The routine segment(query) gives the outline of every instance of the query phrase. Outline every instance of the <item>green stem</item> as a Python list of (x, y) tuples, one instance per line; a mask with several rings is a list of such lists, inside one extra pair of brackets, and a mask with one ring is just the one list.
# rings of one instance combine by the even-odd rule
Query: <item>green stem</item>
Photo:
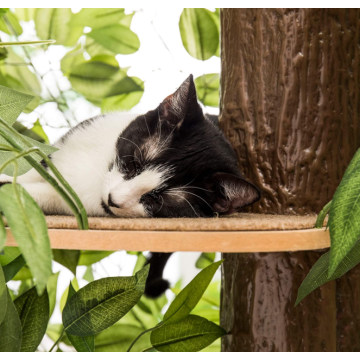
[(49, 351), (49, 352), (53, 352), (52, 351), (58, 343), (59, 343), (65, 332), (65, 327), (62, 331), (62, 332), (59, 337), (53, 345)]
[[(77, 220), (80, 229), (88, 229), (84, 225), (81, 210), (80, 211), (73, 201), (65, 191), (59, 185), (55, 179), (46, 171), (42, 165), (38, 164), (38, 162), (28, 155), (23, 158), (28, 161), (32, 166), (46, 181), (50, 183), (59, 194), (64, 200), (70, 208), (74, 214)], [(4, 132), (0, 130), (0, 135), (4, 137), (12, 146), (20, 151), (24, 150), (10, 137), (12, 136), (7, 136)], [(6, 128), (10, 128), (11, 132), (14, 132), (15, 139), (20, 135), (8, 125), (0, 117), (0, 124), (4, 124)], [(46, 160), (50, 161), (46, 155), (40, 150), (37, 152)], [(66, 186), (70, 187), (65, 180), (62, 185), (66, 188)], [(31, 144), (26, 141), (28, 140), (22, 139), (27, 146), (27, 142), (31, 148)], [(87, 217), (85, 212), (86, 221), (85, 224), (87, 224)], [(55, 168), (55, 166), (52, 167)]]
[(140, 337), (141, 337), (146, 333), (154, 330), (164, 325), (163, 324), (161, 321), (159, 324), (154, 327), (144, 331), (137, 336), (128, 349), (127, 352), (130, 352), (135, 343), (137, 342)]
[(323, 226), (324, 221), (326, 216), (330, 210), (331, 206), (332, 200), (329, 202), (328, 202), (320, 212), (318, 216), (316, 221), (315, 228), (322, 228)]

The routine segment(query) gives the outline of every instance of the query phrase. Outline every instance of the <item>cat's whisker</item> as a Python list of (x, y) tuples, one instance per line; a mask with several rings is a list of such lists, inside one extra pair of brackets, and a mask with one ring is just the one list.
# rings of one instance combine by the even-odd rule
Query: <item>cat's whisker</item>
[[(208, 202), (201, 197), (193, 193), (185, 191), (173, 191), (176, 192), (186, 193), (194, 196), (197, 197), (203, 201), (213, 210), (212, 206), (209, 205)], [(171, 189), (170, 192), (172, 192)]]
[(141, 150), (137, 144), (130, 140), (126, 138), (119, 136), (119, 140), (120, 139), (126, 140), (130, 142), (137, 147), (139, 151), (142, 158), (143, 160), (143, 155), (141, 151)]
[(144, 118), (145, 122), (149, 135), (150, 138), (151, 136), (148, 126), (146, 119), (146, 117), (144, 114)]
[(201, 217), (199, 215), (195, 210), (187, 199), (177, 194), (173, 193), (172, 194), (172, 195), (177, 196), (181, 198), (186, 201), (189, 205), (190, 207), (194, 212), (197, 217)]
[(164, 200), (162, 196), (161, 195), (162, 203), (160, 208), (156, 213), (157, 215), (158, 211), (159, 213), (162, 208), (164, 203)]
[(139, 158), (134, 155), (125, 155), (120, 157), (123, 157), (121, 158), (127, 157), (131, 157), (135, 158), (135, 160), (139, 162), (140, 166), (142, 164), (140, 160), (138, 159)]
[(188, 186), (183, 186), (181, 187), (171, 188), (174, 189), (198, 189), (208, 192), (214, 192), (200, 187)]

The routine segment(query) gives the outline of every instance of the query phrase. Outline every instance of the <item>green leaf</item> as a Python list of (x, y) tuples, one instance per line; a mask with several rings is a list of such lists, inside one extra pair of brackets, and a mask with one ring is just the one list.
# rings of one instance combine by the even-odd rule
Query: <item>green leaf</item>
[(142, 252), (139, 252), (137, 255), (137, 260), (134, 268), (133, 273), (134, 274), (138, 271), (144, 267), (147, 261), (146, 257), (144, 256)]
[(80, 258), (78, 264), (80, 266), (88, 266), (98, 262), (105, 258), (114, 253), (114, 251), (82, 251), (80, 255)]
[(132, 277), (114, 277), (101, 279), (90, 283), (78, 291), (69, 301), (65, 306), (63, 313), (63, 322), (66, 332), (72, 335), (84, 336), (96, 334), (109, 327), (115, 323), (136, 305), (143, 293), (147, 276), (150, 267), (147, 266), (137, 273)]
[(5, 317), (0, 327), (0, 352), (19, 352), (20, 350), (22, 339), (22, 329), (21, 322), (19, 318), (18, 314), (12, 300), (10, 295), (7, 291), (7, 309)]
[(119, 24), (108, 26), (102, 28), (94, 29), (86, 35), (93, 39), (98, 43), (108, 50), (116, 54), (133, 54), (138, 50), (140, 46), (140, 42), (138, 36), (127, 27)]
[(201, 317), (193, 315), (188, 315), (187, 317), (178, 322), (174, 323), (166, 324), (152, 331), (151, 336), (151, 341), (152, 345), (156, 350), (164, 352), (194, 352), (199, 351), (206, 347), (220, 337), (226, 334), (225, 330), (219, 326)]
[(49, 298), (46, 289), (41, 296), (38, 296), (35, 286), (33, 287), (15, 300), (14, 304), (21, 321), (22, 327), (22, 333), (21, 352), (32, 352), (36, 351), (45, 334), (49, 318)]
[(211, 281), (215, 273), (224, 260), (221, 260), (209, 266), (203, 270), (180, 292), (176, 297), (169, 307), (167, 311), (164, 316), (164, 323), (173, 323), (181, 320), (185, 318), (197, 304), (201, 298)]
[(3, 267), (3, 269), (5, 277), (6, 282), (10, 281), (11, 280), (15, 278), (18, 273), (24, 266), (26, 263), (26, 262), (22, 255), (20, 255), (11, 262)]
[(1, 265), (0, 266), (0, 326), (3, 321), (5, 317), (7, 309), (7, 301), (8, 303), (7, 296), (7, 290), (5, 278)]
[(56, 273), (51, 275), (48, 280), (47, 284), (47, 288), (49, 299), (49, 318), (51, 318), (52, 314), (53, 314), (56, 303), (57, 285), (58, 279), (60, 272), (58, 272)]
[(31, 129), (29, 129), (21, 124), (21, 123), (17, 121), (13, 124), (13, 128), (18, 131), (19, 134), (24, 135), (35, 140), (43, 143), (45, 142), (44, 139), (37, 134)]
[(195, 266), (199, 269), (203, 269), (210, 265), (214, 262), (215, 258), (215, 253), (202, 253), (196, 262)]
[(141, 91), (136, 91), (120, 95), (104, 98), (101, 104), (101, 109), (102, 113), (105, 113), (113, 111), (117, 111), (121, 110), (123, 111), (127, 111), (134, 107), (137, 103), (138, 104), (141, 99), (143, 95), (143, 90)]
[(57, 45), (66, 45), (68, 38), (70, 34), (70, 30), (69, 23), (72, 17), (72, 11), (68, 8), (37, 8), (35, 15), (35, 25), (37, 34), (39, 38), (44, 40), (51, 39), (55, 39)]
[(0, 215), (0, 252), (2, 251), (4, 247), (6, 242), (6, 238), (7, 236), (5, 226), (2, 217), (1, 213)]
[(86, 37), (85, 45), (85, 49), (88, 54), (92, 57), (100, 56), (103, 55), (114, 56), (114, 52), (110, 50), (107, 49), (99, 43), (93, 39), (89, 37)]
[(32, 128), (30, 129), (29, 130), (36, 134), (39, 138), (40, 136), (40, 140), (37, 141), (43, 142), (47, 144), (51, 143), (50, 142), (47, 135), (46, 134), (38, 119), (37, 119)]
[[(85, 337), (72, 335), (67, 332), (66, 331), (67, 336), (71, 343), (73, 345), (77, 352), (94, 352), (95, 350), (95, 339), (94, 335), (84, 336)], [(69, 287), (68, 297), (67, 302), (70, 298), (76, 294), (76, 291), (72, 285), (71, 281)]]
[(92, 266), (90, 265), (88, 266), (87, 267), (86, 272), (84, 274), (83, 279), (89, 282), (95, 281), (94, 280), (93, 272), (92, 270)]
[(36, 286), (40, 295), (45, 288), (48, 278), (52, 274), (51, 267), (51, 255), (50, 242), (47, 230), (47, 226), (43, 212), (29, 194), (19, 184), (17, 187), (21, 204), (18, 201), (14, 189), (14, 185), (5, 185), (0, 188), (0, 208), (3, 212), (11, 229), (11, 231), (33, 275), (36, 279)]
[(52, 250), (53, 254), (53, 260), (57, 262), (62, 265), (68, 269), (76, 276), (76, 268), (78, 264), (80, 256), (80, 251), (78, 250), (66, 250), (54, 249)]
[(85, 62), (84, 53), (83, 49), (82, 49), (81, 45), (78, 45), (75, 49), (69, 52), (62, 58), (61, 63), (61, 70), (66, 76), (70, 73), (71, 69), (75, 68), (78, 65)]
[(15, 14), (16, 14), (19, 20), (25, 21), (29, 21), (33, 20), (35, 16), (36, 8), (16, 8), (15, 10)]
[[(324, 224), (325, 219), (327, 215), (330, 210), (331, 205), (332, 201), (329, 201), (320, 212), (318, 215), (317, 220), (316, 218), (315, 228), (322, 228)], [(328, 226), (327, 224), (326, 228)]]
[(330, 255), (329, 277), (333, 274), (341, 262), (352, 248), (360, 237), (360, 223), (358, 220), (360, 216), (360, 170), (360, 150), (358, 150), (354, 156), (345, 173), (342, 180), (335, 193), (330, 208), (328, 225), (329, 227), (331, 243)]
[(195, 79), (195, 82), (197, 93), (198, 98), (201, 103), (206, 106), (217, 107), (219, 106), (219, 85), (220, 87), (219, 78), (220, 78), (219, 74), (207, 74), (199, 77)]
[(4, 42), (0, 42), (0, 47), (5, 47), (20, 46), (35, 45), (39, 44), (40, 45), (51, 44), (57, 42), (54, 40), (37, 40), (35, 41), (22, 41)]
[[(62, 294), (60, 302), (60, 311), (63, 312), (63, 310), (66, 304), (68, 296), (69, 291), (69, 287), (67, 287), (63, 294)], [(76, 277), (75, 278), (71, 280), (72, 287), (77, 291), (79, 290), (79, 286)]]
[(357, 241), (355, 245), (339, 264), (334, 273), (330, 277), (328, 273), (329, 267), (330, 251), (321, 256), (319, 260), (315, 264), (310, 271), (302, 283), (298, 291), (298, 294), (295, 306), (303, 299), (313, 291), (317, 288), (326, 283), (332, 280), (339, 278), (346, 273), (355, 266), (360, 263), (360, 241)]
[(21, 255), (19, 248), (15, 247), (5, 247), (4, 249), (4, 253), (2, 256), (0, 253), (0, 265), (4, 267), (5, 266), (12, 262), (14, 260), (20, 255)]
[[(12, 279), (12, 280), (17, 281), (23, 281), (32, 279), (33, 277), (30, 270), (26, 264), (17, 272), (17, 273)], [(24, 259), (21, 260), (25, 263)], [(20, 262), (20, 259), (19, 260)]]
[(7, 11), (5, 16), (1, 17), (0, 20), (0, 31), (2, 31), (10, 35), (21, 35), (23, 31), (21, 25), (20, 25), (16, 15), (10, 11)]
[[(118, 323), (103, 331), (99, 334), (95, 336), (96, 352), (126, 352), (129, 347), (133, 341), (144, 329), (137, 326)], [(146, 334), (137, 341), (131, 351), (140, 351), (151, 346), (150, 341), (150, 334)]]
[(200, 60), (206, 60), (216, 54), (219, 44), (219, 30), (212, 14), (209, 10), (202, 8), (185, 8), (181, 15), (179, 24), (180, 32), (183, 44), (188, 53), (193, 57)]

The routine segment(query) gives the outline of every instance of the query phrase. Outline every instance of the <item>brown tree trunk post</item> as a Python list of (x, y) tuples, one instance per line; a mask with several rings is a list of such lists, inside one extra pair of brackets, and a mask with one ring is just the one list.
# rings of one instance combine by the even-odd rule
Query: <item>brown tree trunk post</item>
[[(360, 145), (360, 67), (359, 63), (360, 25), (360, 10), (339, 9), (221, 9), (221, 56), (222, 64), (221, 83), (220, 124), (237, 153), (240, 167), (246, 178), (254, 182), (262, 191), (264, 198), (250, 209), (259, 213), (290, 214), (317, 214), (332, 197), (353, 155)], [(323, 252), (305, 251), (285, 253), (223, 254), (225, 259), (222, 277), (221, 325), (231, 333), (222, 342), (222, 351), (311, 351), (360, 350), (360, 269), (355, 269), (343, 279), (323, 285), (294, 308), (298, 286)]]

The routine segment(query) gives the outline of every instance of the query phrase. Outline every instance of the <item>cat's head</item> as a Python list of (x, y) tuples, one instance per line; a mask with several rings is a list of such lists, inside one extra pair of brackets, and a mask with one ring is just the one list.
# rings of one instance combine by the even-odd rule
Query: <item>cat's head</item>
[(243, 178), (237, 166), (236, 157), (230, 145), (215, 123), (205, 116), (198, 102), (193, 77), (189, 76), (174, 94), (169, 96), (154, 110), (133, 120), (119, 136), (116, 146), (116, 159), (109, 166), (109, 171), (106, 177), (103, 195), (103, 209), (110, 214), (125, 217), (211, 217), (216, 212), (222, 214), (230, 214), (245, 206), (252, 204), (260, 198), (259, 190)]

